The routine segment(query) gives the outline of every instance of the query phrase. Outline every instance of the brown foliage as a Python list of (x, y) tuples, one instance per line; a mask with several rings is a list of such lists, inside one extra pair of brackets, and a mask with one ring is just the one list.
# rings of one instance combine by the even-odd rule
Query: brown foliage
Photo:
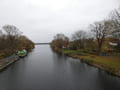
[(26, 37), (22, 35), (21, 34), (21, 33), (15, 26), (11, 25), (7, 25), (3, 26), (3, 28), (4, 34), (1, 29), (0, 34), (0, 56), (2, 57), (6, 57), (11, 55), (20, 50), (25, 49), (28, 51), (34, 48), (34, 43)]
[(65, 47), (63, 48), (67, 48), (69, 43), (69, 38), (67, 37), (63, 34), (57, 34), (54, 38), (54, 39), (51, 44), (52, 48), (55, 49), (59, 49)]

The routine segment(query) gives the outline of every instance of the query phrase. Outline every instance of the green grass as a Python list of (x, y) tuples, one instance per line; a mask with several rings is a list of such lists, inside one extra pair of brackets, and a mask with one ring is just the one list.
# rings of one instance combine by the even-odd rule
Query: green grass
[(85, 61), (89, 64), (93, 63), (93, 60), (92, 59), (88, 59)]
[(98, 63), (103, 64), (109, 67), (120, 68), (120, 58), (118, 57), (112, 57), (98, 56), (93, 55), (95, 56), (91, 55), (88, 55), (90, 56), (79, 56), (79, 57), (84, 59), (93, 60), (93, 61)]
[(87, 52), (84, 50), (63, 50), (62, 49), (63, 53), (68, 54), (78, 54), (83, 56), (87, 56), (89, 54), (84, 52)]
[(75, 55), (79, 56), (81, 58), (88, 60), (88, 62), (92, 62), (90, 61), (94, 62), (92, 61), (99, 63), (109, 66), (109, 67), (120, 68), (120, 57), (114, 56), (115, 57), (110, 57), (106, 56), (108, 57), (104, 56), (99, 56), (93, 55), (86, 53), (86, 50), (63, 50), (62, 49), (63, 53), (68, 54), (70, 54), (74, 56)]
[(120, 56), (100, 56), (94, 55), (90, 53), (87, 53), (90, 51), (84, 50), (62, 50), (63, 53), (70, 55), (74, 57), (81, 58), (79, 59), (84, 59), (86, 63), (91, 64), (95, 64), (99, 65), (105, 69), (106, 69), (110, 72), (113, 73), (117, 73), (115, 72), (119, 73), (116, 75), (120, 75)]

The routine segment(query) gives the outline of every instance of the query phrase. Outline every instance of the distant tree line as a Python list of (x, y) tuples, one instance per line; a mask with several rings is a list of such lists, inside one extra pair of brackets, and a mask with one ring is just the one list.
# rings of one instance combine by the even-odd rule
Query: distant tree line
[(5, 27), (4, 25), (0, 31), (0, 58), (3, 58), (11, 55), (20, 50), (25, 49), (28, 51), (34, 48), (34, 43), (25, 36), (21, 34), (23, 33), (15, 26), (13, 25), (5, 25)]
[(118, 9), (117, 9), (111, 12), (108, 18), (108, 19), (96, 22), (93, 22), (95, 23), (89, 25), (89, 29), (91, 30), (81, 30), (77, 31), (74, 33), (73, 33), (71, 38), (69, 38), (63, 34), (57, 34), (54, 38), (54, 39), (51, 44), (51, 47), (55, 50), (59, 50), (63, 48), (66, 49), (70, 49), (74, 50), (83, 49), (94, 51), (95, 53), (100, 54), (102, 52), (114, 52), (112, 51), (116, 52), (120, 52), (120, 8)]

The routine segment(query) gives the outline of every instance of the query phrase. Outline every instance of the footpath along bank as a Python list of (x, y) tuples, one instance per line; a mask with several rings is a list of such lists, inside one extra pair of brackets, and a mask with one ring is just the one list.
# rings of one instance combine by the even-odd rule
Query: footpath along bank
[(19, 51), (15, 54), (6, 58), (2, 59), (0, 59), (0, 71), (1, 71), (10, 65), (18, 60), (20, 59), (18, 58), (25, 57), (27, 55), (27, 51), (25, 50), (21, 50), (23, 51)]

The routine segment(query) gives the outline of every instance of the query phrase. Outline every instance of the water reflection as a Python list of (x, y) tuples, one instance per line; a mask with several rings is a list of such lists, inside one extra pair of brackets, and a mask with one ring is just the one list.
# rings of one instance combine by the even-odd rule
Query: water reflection
[(68, 57), (63, 54), (59, 53), (56, 54), (55, 52), (53, 55), (54, 60), (58, 63), (57, 66), (62, 62), (62, 66), (64, 63), (64, 67), (67, 68), (67, 71), (65, 72), (69, 73), (67, 77), (68, 78), (70, 82), (68, 83), (73, 82), (70, 84), (74, 87), (75, 86), (80, 88), (84, 90), (91, 90), (89, 89), (94, 90), (119, 90), (120, 88), (119, 83), (120, 85), (120, 78), (113, 76), (110, 75), (103, 71), (102, 71), (99, 69), (88, 65), (83, 62), (82, 62), (79, 60)]
[(110, 75), (94, 67), (88, 65), (84, 63), (77, 59), (74, 59), (70, 57), (68, 57), (63, 54), (58, 54), (51, 51), (50, 46), (44, 45), (46, 46), (42, 45), (40, 46), (36, 46), (36, 47), (33, 52), (29, 53), (30, 54), (26, 57), (18, 61), (12, 65), (4, 71), (0, 73), (0, 90), (120, 90), (120, 85), (119, 87), (120, 82), (120, 78), (113, 76)]

